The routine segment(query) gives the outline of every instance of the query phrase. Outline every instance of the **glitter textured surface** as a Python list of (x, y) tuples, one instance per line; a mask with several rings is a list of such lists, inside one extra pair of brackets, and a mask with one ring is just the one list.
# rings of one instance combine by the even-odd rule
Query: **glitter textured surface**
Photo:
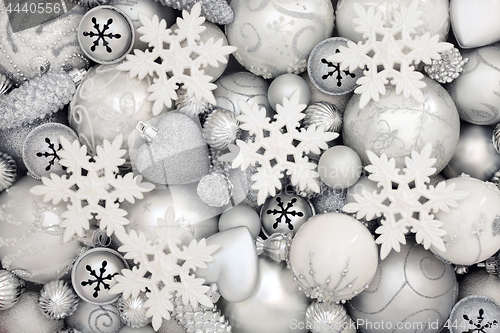
[(201, 4), (201, 8), (202, 15), (206, 17), (207, 20), (221, 25), (231, 24), (234, 20), (234, 13), (225, 0), (154, 0), (158, 1), (165, 6), (171, 7), (178, 10), (186, 10), (191, 11), (191, 8), (197, 3)]

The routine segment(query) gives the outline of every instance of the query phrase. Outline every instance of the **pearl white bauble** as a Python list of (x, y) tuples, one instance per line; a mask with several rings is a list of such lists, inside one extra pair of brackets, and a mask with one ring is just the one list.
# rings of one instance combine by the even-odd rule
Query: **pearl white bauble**
[(82, 247), (76, 239), (72, 239), (67, 243), (63, 243), (63, 229), (58, 226), (63, 219), (61, 215), (66, 209), (66, 203), (55, 204), (43, 202), (43, 196), (36, 196), (28, 192), (32, 187), (43, 184), (27, 175), (19, 180), (9, 189), (0, 194), (0, 257), (4, 268), (15, 272), (25, 280), (37, 283), (46, 283), (58, 279), (70, 271), (68, 266), (72, 264), (73, 260), (79, 253)]
[[(357, 327), (364, 332), (377, 333), (428, 332), (438, 332), (445, 323), (457, 298), (458, 289), (453, 266), (442, 262), (429, 251), (418, 245), (412, 240), (408, 239), (406, 244), (401, 246), (401, 252), (392, 251), (385, 259), (380, 261), (374, 278), (367, 289), (348, 303), (347, 309), (354, 321), (362, 324)], [(424, 326), (416, 328), (419, 324)]]
[(345, 112), (342, 132), (345, 145), (350, 147), (358, 153), (364, 165), (370, 164), (366, 151), (370, 150), (379, 156), (384, 153), (396, 159), (396, 167), (404, 168), (404, 158), (410, 156), (412, 150), (420, 151), (426, 143), (431, 143), (433, 148), (431, 157), (438, 159), (434, 165), (438, 172), (443, 169), (452, 157), (459, 138), (460, 123), (458, 114), (454, 102), (444, 88), (438, 83), (424, 76), (423, 81), (427, 86), (422, 90), (425, 97), (425, 102), (417, 102), (412, 98), (406, 99), (402, 95), (397, 95), (393, 86), (388, 87), (386, 95), (380, 97), (380, 101), (370, 101), (366, 107), (359, 109), (360, 95), (355, 94), (349, 102)]
[(248, 70), (256, 75), (269, 79), (288, 72), (298, 74), (305, 72), (307, 59), (313, 48), (321, 41), (331, 36), (334, 25), (334, 11), (330, 0), (318, 0), (314, 1), (304, 0), (291, 1), (271, 0), (267, 1), (253, 0), (232, 0), (230, 4), (235, 16), (234, 22), (226, 27), (226, 34), (230, 45), (235, 46), (239, 49), (234, 54), (235, 58)]
[(367, 177), (361, 177), (355, 184), (347, 189), (346, 194), (346, 203), (352, 203), (357, 202), (354, 198), (354, 194), (362, 195), (363, 191), (367, 191), (368, 193), (372, 193), (376, 190), (379, 194), (380, 192), (380, 188), (378, 188), (377, 183), (371, 180)]
[(254, 239), (259, 235), (261, 227), (261, 223), (260, 218), (256, 211), (250, 207), (244, 204), (240, 204), (227, 210), (220, 216), (219, 221), (218, 227), (220, 232), (228, 229), (237, 227), (242, 226), (246, 226), (249, 230), (251, 234)]
[(299, 104), (309, 104), (311, 97), (310, 91), (308, 86), (304, 79), (298, 75), (294, 74), (282, 74), (274, 79), (271, 83), (268, 90), (268, 99), (270, 104), (272, 108), (276, 110), (276, 105), (278, 104), (282, 105), (284, 96), (289, 100), (293, 94), (298, 90), (299, 92)]
[(434, 215), (439, 220), (445, 224), (440, 228), (444, 230), (448, 233), (443, 237), (446, 248), (445, 252), (439, 250), (431, 247), (431, 250), (437, 255), (454, 264), (461, 265), (470, 265), (484, 260), (496, 253), (500, 248), (500, 192), (494, 184), (490, 183), (486, 183), (474, 178), (466, 177), (459, 177), (446, 180), (449, 185), (454, 184), (456, 191), (465, 191), (469, 193), (468, 197), (459, 201), (459, 206), (455, 208), (451, 208), (449, 212), (440, 211)]
[(289, 262), (295, 277), (307, 295), (320, 301), (334, 301), (349, 300), (365, 289), (375, 274), (378, 261), (378, 249), (370, 233), (363, 224), (350, 216), (338, 213), (328, 213), (313, 216), (300, 228), (293, 239), (290, 249)]
[(355, 184), (358, 180), (363, 170), (361, 160), (356, 152), (352, 148), (341, 145), (337, 145), (325, 151), (321, 156), (318, 163), (318, 172), (322, 181), (334, 189), (342, 189), (347, 188)]

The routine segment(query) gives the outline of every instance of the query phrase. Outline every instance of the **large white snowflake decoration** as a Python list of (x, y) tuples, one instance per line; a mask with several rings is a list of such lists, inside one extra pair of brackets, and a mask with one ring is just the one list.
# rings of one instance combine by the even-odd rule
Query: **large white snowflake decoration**
[[(241, 122), (240, 127), (256, 137), (246, 142), (239, 140), (235, 141), (240, 151), (232, 162), (232, 168), (241, 167), (243, 171), (251, 165), (257, 165), (257, 171), (251, 178), (254, 182), (251, 188), (258, 191), (258, 204), (263, 204), (268, 196), (276, 196), (276, 189), (281, 189), (282, 185), (280, 181), (285, 171), (291, 178), (291, 183), (298, 186), (302, 190), (310, 190), (319, 194), (317, 165), (309, 160), (306, 155), (310, 152), (317, 154), (329, 148), (326, 143), (338, 137), (338, 133), (325, 131), (323, 127), (318, 127), (311, 125), (306, 129), (299, 129), (300, 122), (306, 115), (302, 112), (308, 105), (299, 104), (299, 91), (296, 91), (290, 99), (283, 98), (283, 105), (277, 105), (274, 121), (267, 117), (265, 108), (260, 108), (255, 102), (251, 105), (242, 100), (237, 101), (242, 114), (236, 118)], [(229, 145), (230, 150), (235, 153), (238, 149), (234, 145)]]
[(180, 85), (186, 90), (189, 97), (194, 97), (199, 101), (204, 100), (212, 104), (216, 104), (212, 91), (216, 88), (216, 84), (210, 83), (212, 77), (204, 74), (203, 68), (209, 65), (214, 67), (227, 62), (225, 57), (235, 51), (237, 47), (229, 46), (223, 46), (223, 38), (216, 41), (211, 38), (204, 43), (199, 41), (200, 35), (206, 28), (202, 25), (206, 18), (200, 16), (202, 6), (198, 3), (192, 7), (191, 14), (184, 9), (182, 13), (183, 18), (177, 18), (177, 28), (174, 32), (166, 28), (165, 20), (160, 21), (156, 15), (151, 19), (143, 13), (138, 14), (142, 26), (137, 30), (141, 35), (140, 40), (149, 44), (149, 49), (144, 52), (138, 49), (134, 50), (134, 55), (127, 55), (127, 61), (117, 67), (119, 70), (130, 71), (130, 77), (138, 76), (140, 80), (149, 74), (153, 79), (153, 83), (148, 89), (149, 95), (147, 100), (154, 101), (153, 114), (158, 115), (162, 110), (164, 106), (171, 107), (172, 101), (178, 98), (176, 91)]
[(149, 240), (142, 231), (139, 235), (135, 230), (131, 230), (130, 234), (120, 233), (116, 235), (123, 244), (118, 250), (125, 253), (124, 258), (133, 260), (136, 265), (131, 269), (123, 269), (121, 275), (115, 277), (117, 283), (111, 288), (110, 293), (118, 294), (122, 292), (124, 298), (137, 297), (141, 291), (146, 293), (147, 300), (144, 305), (148, 309), (146, 315), (152, 318), (152, 325), (155, 330), (159, 330), (163, 319), (170, 320), (170, 314), (174, 309), (173, 299), (176, 294), (185, 305), (191, 304), (195, 308), (200, 304), (210, 308), (214, 306), (207, 293), (211, 287), (203, 285), (204, 279), (195, 277), (193, 273), (197, 268), (208, 268), (207, 263), (214, 261), (212, 255), (220, 246), (214, 245), (207, 246), (204, 238), (199, 241), (192, 240), (187, 247), (179, 248), (180, 238), (184, 231), (175, 227), (175, 213), (173, 208), (169, 207), (165, 214), (165, 219), (158, 219), (158, 226), (153, 229), (156, 235), (156, 240)]
[(426, 185), (430, 180), (429, 176), (433, 175), (437, 169), (432, 167), (437, 160), (431, 157), (432, 147), (428, 142), (420, 152), (412, 151), (411, 158), (405, 157), (406, 168), (401, 172), (397, 167), (394, 158), (389, 159), (385, 153), (379, 157), (371, 151), (366, 151), (371, 164), (364, 168), (371, 173), (368, 178), (378, 183), (380, 193), (363, 190), (361, 194), (353, 194), (356, 202), (346, 204), (343, 208), (344, 212), (353, 213), (357, 212), (356, 218), (360, 219), (364, 217), (368, 220), (382, 216), (381, 225), (374, 231), (381, 235), (376, 239), (376, 243), (381, 244), (380, 258), (384, 259), (392, 249), (400, 252), (400, 244), (406, 244), (405, 234), (409, 231), (416, 234), (416, 242), (422, 244), (427, 249), (432, 246), (444, 252), (446, 248), (442, 238), (447, 233), (440, 227), (444, 224), (433, 216), (439, 211), (449, 212), (451, 208), (458, 207), (458, 201), (467, 197), (470, 193), (463, 191), (455, 191), (454, 184), (449, 185), (444, 181), (438, 183), (435, 187)]
[(433, 59), (440, 60), (439, 53), (453, 48), (452, 44), (439, 41), (439, 36), (435, 35), (431, 37), (429, 32), (419, 36), (415, 36), (415, 28), (420, 27), (424, 22), (419, 19), (423, 13), (417, 10), (419, 0), (415, 0), (407, 7), (403, 3), (389, 11), (384, 11), (385, 6), (370, 6), (367, 11), (363, 5), (355, 3), (354, 8), (357, 17), (353, 18), (353, 23), (357, 25), (355, 31), (362, 34), (366, 41), (355, 43), (348, 40), (347, 47), (339, 46), (340, 52), (327, 57), (327, 61), (334, 63), (339, 63), (342, 70), (348, 69), (352, 72), (358, 68), (365, 68), (364, 75), (357, 80), (358, 86), (354, 93), (361, 94), (360, 107), (366, 106), (371, 99), (379, 102), (379, 95), (385, 95), (387, 84), (395, 85), (396, 94), (402, 94), (406, 98), (412, 97), (417, 100), (423, 102), (425, 97), (420, 89), (427, 85), (421, 81), (423, 75), (415, 70), (415, 66), (422, 62), (426, 64), (431, 64)]
[(85, 230), (89, 230), (89, 221), (94, 218), (100, 222), (100, 229), (106, 230), (108, 237), (114, 232), (124, 232), (124, 226), (130, 222), (126, 217), (127, 212), (119, 207), (119, 203), (125, 200), (133, 204), (136, 199), (143, 199), (143, 193), (153, 190), (154, 185), (147, 183), (141, 183), (142, 176), (134, 177), (132, 172), (122, 176), (117, 175), (119, 171), (118, 167), (126, 162), (122, 157), (126, 154), (126, 150), (121, 150), (122, 136), (120, 135), (111, 143), (105, 140), (103, 145), (96, 148), (97, 155), (93, 157), (87, 155), (87, 146), (81, 146), (77, 139), (72, 143), (60, 136), (62, 148), (58, 153), (60, 158), (59, 164), (67, 168), (68, 176), (59, 176), (52, 173), (50, 178), (42, 177), (43, 185), (34, 186), (29, 192), (36, 195), (43, 195), (43, 202), (51, 201), (54, 205), (62, 201), (69, 202), (67, 210), (60, 215), (64, 220), (60, 223), (60, 227), (65, 227), (63, 241), (68, 242), (74, 235), (83, 236)]

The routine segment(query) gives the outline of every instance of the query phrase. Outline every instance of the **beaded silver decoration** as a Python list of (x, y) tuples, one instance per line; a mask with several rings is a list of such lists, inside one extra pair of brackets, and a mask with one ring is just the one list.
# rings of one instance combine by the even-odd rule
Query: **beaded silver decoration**
[(463, 59), (458, 49), (454, 48), (440, 53), (442, 59), (436, 60), (432, 60), (432, 63), (429, 65), (425, 65), (424, 68), (429, 77), (441, 83), (447, 83), (451, 82), (458, 77), (463, 70), (463, 68), (468, 61), (468, 59)]
[(54, 320), (59, 320), (67, 317), (73, 314), (77, 308), (79, 299), (71, 287), (69, 287), (67, 283), (61, 280), (56, 280), (45, 284), (41, 291), (38, 303), (41, 311), (47, 318)]
[(12, 186), (16, 180), (17, 176), (17, 167), (15, 161), (8, 155), (4, 153), (0, 153), (0, 192)]
[(221, 174), (217, 173), (213, 173), (203, 177), (198, 184), (197, 189), (197, 193), (201, 200), (208, 205), (212, 207), (221, 207), (229, 203), (231, 196), (232, 185), (228, 178)]

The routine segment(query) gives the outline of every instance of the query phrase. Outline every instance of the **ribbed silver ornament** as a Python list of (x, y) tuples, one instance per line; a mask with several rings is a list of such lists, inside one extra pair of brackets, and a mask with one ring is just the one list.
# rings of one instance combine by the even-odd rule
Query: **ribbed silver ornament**
[(11, 80), (6, 76), (5, 75), (0, 73), (0, 96), (5, 94), (8, 93), (13, 86), (13, 84)]
[(136, 298), (131, 297), (127, 299), (120, 297), (118, 301), (117, 306), (119, 313), (120, 320), (126, 325), (133, 328), (139, 328), (148, 325), (151, 321), (151, 317), (146, 317), (147, 309), (144, 305), (147, 299), (144, 293), (142, 293)]
[(54, 320), (59, 320), (72, 315), (77, 308), (79, 299), (73, 290), (65, 281), (60, 280), (56, 280), (45, 284), (40, 293), (39, 301), (38, 301), (41, 312), (47, 317)]
[(304, 119), (305, 126), (316, 125), (315, 127), (324, 126), (325, 130), (338, 133), (340, 131), (342, 124), (342, 114), (338, 110), (336, 106), (330, 103), (326, 102), (316, 102), (308, 106), (304, 111), (306, 113), (306, 117)]
[(495, 126), (492, 136), (492, 139), (493, 145), (495, 149), (499, 154), (500, 152), (500, 123)]
[(26, 286), (26, 283), (7, 270), (0, 270), (0, 310), (5, 310), (10, 308), (15, 305)]
[(200, 305), (194, 309), (191, 305), (184, 305), (181, 297), (176, 296), (174, 299), (174, 313), (177, 323), (183, 327), (187, 333), (231, 333), (231, 327), (228, 322), (218, 309), (214, 305), (214, 308), (206, 308)]
[(0, 192), (12, 186), (17, 178), (17, 167), (15, 162), (12, 157), (4, 153), (0, 153)]
[(205, 123), (204, 123), (202, 132), (205, 140), (209, 146), (216, 149), (223, 150), (227, 148), (229, 144), (233, 143), (236, 139), (238, 132), (238, 122), (234, 113), (234, 112), (224, 109), (216, 109), (208, 116)]
[(315, 301), (309, 305), (306, 312), (306, 321), (312, 333), (339, 333), (343, 331), (347, 322), (348, 318), (345, 308), (341, 305), (333, 302), (323, 302)]

